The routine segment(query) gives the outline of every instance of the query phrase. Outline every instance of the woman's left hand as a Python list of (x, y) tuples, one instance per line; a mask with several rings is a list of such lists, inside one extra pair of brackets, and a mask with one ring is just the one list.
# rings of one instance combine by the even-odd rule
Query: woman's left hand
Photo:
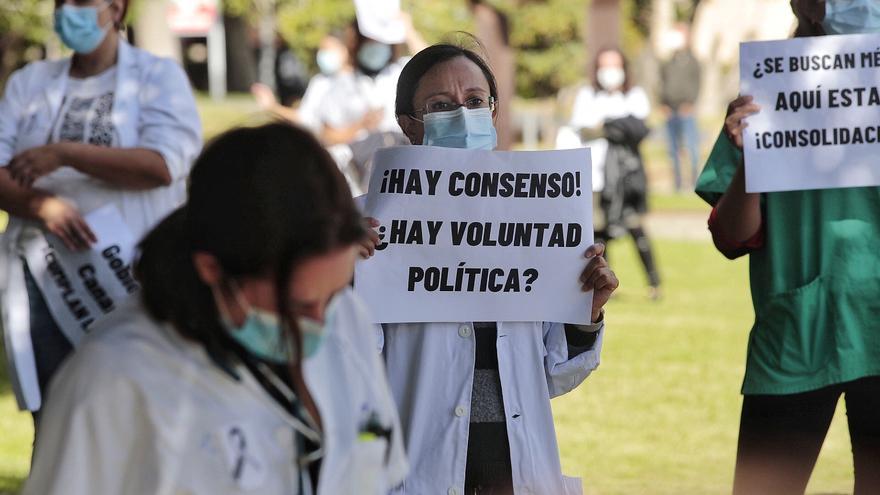
[(30, 188), (34, 182), (40, 178), (53, 172), (63, 165), (63, 159), (60, 145), (56, 144), (49, 144), (24, 151), (13, 158), (8, 165), (8, 171), (11, 177), (23, 187)]
[(592, 244), (583, 255), (589, 260), (579, 279), (583, 292), (593, 291), (591, 314), (591, 321), (595, 322), (599, 319), (602, 309), (619, 285), (619, 281), (603, 256), (605, 249), (604, 244)]

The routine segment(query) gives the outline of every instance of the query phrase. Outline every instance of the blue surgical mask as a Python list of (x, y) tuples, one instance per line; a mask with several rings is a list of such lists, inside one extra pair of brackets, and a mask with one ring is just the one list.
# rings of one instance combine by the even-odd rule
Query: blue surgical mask
[[(233, 339), (252, 355), (262, 360), (276, 364), (285, 364), (289, 362), (295, 346), (277, 314), (250, 305), (237, 287), (233, 286), (238, 305), (245, 314), (245, 319), (241, 326), (236, 326), (228, 315), (228, 311), (216, 288), (212, 288), (218, 305), (222, 323)], [(303, 346), (302, 358), (309, 358), (317, 352), (324, 340), (326, 325), (306, 317), (298, 317), (297, 322), (301, 334)], [(330, 321), (332, 307), (328, 306), (326, 321)]]
[(493, 124), (491, 110), (487, 108), (469, 109), (464, 106), (452, 111), (428, 113), (424, 115), (424, 130), (423, 145), (453, 148), (492, 150), (497, 146), (497, 134)]
[(827, 34), (842, 34), (875, 33), (880, 32), (880, 4), (874, 0), (827, 0), (825, 17), (822, 24)]
[(59, 37), (64, 44), (78, 54), (87, 54), (93, 52), (102, 42), (112, 26), (112, 21), (103, 27), (98, 24), (98, 16), (100, 12), (108, 7), (109, 2), (102, 7), (79, 7), (65, 4), (55, 10), (54, 17), (54, 28)]
[(374, 41), (365, 41), (358, 51), (357, 58), (362, 67), (373, 72), (377, 72), (384, 68), (392, 58), (392, 49), (390, 45), (385, 44)]
[(297, 322), (302, 339), (303, 355), (304, 358), (309, 358), (316, 354), (322, 345), (326, 336), (326, 329), (328, 320), (326, 317), (324, 324), (310, 318), (304, 317), (298, 317)]

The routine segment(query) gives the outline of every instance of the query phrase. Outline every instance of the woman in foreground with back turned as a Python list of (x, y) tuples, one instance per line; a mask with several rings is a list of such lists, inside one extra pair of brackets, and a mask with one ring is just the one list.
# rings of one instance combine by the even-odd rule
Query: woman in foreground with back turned
[(63, 366), (53, 383), (25, 494), (191, 493), (208, 495), (241, 493), (282, 494), (382, 494), (402, 480), (406, 472), (398, 421), (376, 347), (376, 330), (349, 288), (358, 243), (366, 234), (344, 179), (325, 150), (305, 131), (281, 123), (230, 131), (208, 146), (193, 167), (188, 205), (172, 214), (144, 239), (136, 269), (143, 297), (109, 318)]
[[(451, 313), (449, 323), (407, 323), (383, 325), (385, 341), (384, 351), (390, 383), (401, 415), (412, 470), (401, 491), (408, 494), (442, 493), (455, 494), (581, 494), (580, 480), (562, 476), (549, 399), (574, 389), (598, 366), (603, 332), (603, 307), (619, 283), (603, 258), (604, 245), (591, 245), (585, 253), (584, 265), (572, 267), (571, 277), (579, 277), (584, 291), (593, 290), (591, 313), (593, 325), (581, 326), (547, 322), (461, 322)], [(493, 120), (499, 103), (495, 79), (485, 60), (472, 50), (440, 43), (417, 53), (403, 69), (398, 83), (396, 114), (401, 128), (413, 144), (491, 150), (497, 145)]]

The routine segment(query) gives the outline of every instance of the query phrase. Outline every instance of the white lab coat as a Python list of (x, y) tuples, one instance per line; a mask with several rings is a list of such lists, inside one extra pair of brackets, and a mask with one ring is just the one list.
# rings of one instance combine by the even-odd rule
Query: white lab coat
[[(184, 339), (168, 325), (157, 324), (145, 314), (138, 301), (133, 300), (128, 307), (100, 323), (99, 327), (56, 374), (43, 415), (31, 473), (23, 491), (24, 495), (225, 494), (297, 495), (299, 489), (293, 418), (265, 392), (244, 366), (236, 366), (239, 382), (213, 362), (199, 345)], [(323, 419), (325, 453), (317, 494), (382, 494), (405, 477), (407, 467), (402, 445), (400, 427), (376, 347), (375, 329), (361, 304), (348, 289), (339, 296), (336, 316), (321, 350), (305, 363), (306, 380)], [(390, 453), (385, 440), (359, 440), (360, 427), (372, 412), (392, 430)]]
[[(384, 350), (389, 379), (401, 418), (411, 470), (400, 493), (463, 495), (476, 342), (471, 322), (459, 323), (416, 323), (384, 325)], [(598, 366), (604, 330), (604, 323), (592, 349), (569, 360), (564, 325), (557, 323), (523, 322), (499, 322), (496, 341), (499, 370), (510, 450), (515, 494), (556, 495), (581, 494), (581, 480), (562, 476), (550, 402), (550, 398), (566, 393), (576, 387)]]
[[(116, 205), (134, 236), (139, 239), (162, 218), (185, 200), (187, 179), (191, 165), (201, 148), (201, 126), (194, 99), (185, 73), (173, 60), (157, 57), (120, 39), (117, 63), (117, 78), (111, 118), (116, 132), (116, 141), (121, 148), (141, 147), (157, 151), (164, 159), (173, 181), (169, 186), (142, 191), (124, 190), (67, 168), (62, 168), (36, 181), (34, 187), (45, 189), (73, 201), (83, 215), (110, 203)], [(47, 144), (60, 112), (68, 81), (71, 58), (34, 62), (11, 75), (0, 103), (0, 166), (6, 166), (14, 156), (25, 150)], [(11, 216), (9, 228), (0, 240), (0, 262), (8, 267), (7, 281), (1, 288), (7, 356), (12, 370), (12, 382), (20, 407), (36, 411), (41, 402), (31, 344), (27, 302), (20, 260), (21, 244), (36, 225)]]
[[(383, 132), (400, 132), (395, 113), (395, 104), (398, 78), (409, 58), (405, 57), (399, 60), (392, 62), (372, 78), (358, 71), (336, 75), (313, 111), (321, 125), (325, 124), (334, 127), (344, 127), (349, 126), (360, 120), (371, 110), (383, 110), (383, 117), (376, 130)], [(365, 130), (363, 135), (356, 136), (355, 140), (361, 139), (368, 134)], [(318, 122), (313, 122), (311, 126), (318, 131)]]

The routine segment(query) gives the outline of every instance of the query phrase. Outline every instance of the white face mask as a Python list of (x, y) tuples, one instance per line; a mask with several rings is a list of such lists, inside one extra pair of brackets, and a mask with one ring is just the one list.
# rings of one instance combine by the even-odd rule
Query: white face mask
[(607, 91), (611, 91), (619, 89), (623, 84), (625, 80), (625, 73), (623, 69), (619, 67), (604, 67), (597, 70), (597, 79), (600, 86)]
[(318, 67), (322, 74), (330, 76), (336, 74), (342, 67), (342, 57), (339, 52), (332, 50), (319, 50), (316, 57), (316, 60)]

